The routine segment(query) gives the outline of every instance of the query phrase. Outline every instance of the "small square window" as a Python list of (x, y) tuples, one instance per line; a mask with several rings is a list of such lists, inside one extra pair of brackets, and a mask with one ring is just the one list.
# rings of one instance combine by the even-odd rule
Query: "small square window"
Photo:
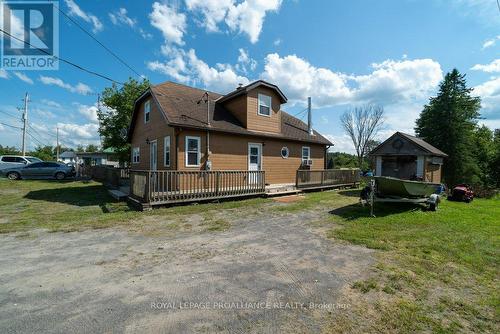
[(266, 95), (260, 94), (258, 94), (258, 114), (261, 115), (266, 116), (270, 116), (271, 114), (271, 97)]
[(302, 159), (303, 163), (308, 161), (309, 159), (310, 161), (310, 147), (302, 147)]

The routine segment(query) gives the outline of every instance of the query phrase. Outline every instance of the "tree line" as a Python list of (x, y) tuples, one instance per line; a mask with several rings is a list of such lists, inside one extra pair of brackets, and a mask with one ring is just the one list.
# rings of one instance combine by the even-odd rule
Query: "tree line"
[[(33, 150), (26, 153), (27, 156), (31, 156), (36, 157), (44, 161), (56, 161), (57, 150), (57, 146), (38, 146)], [(76, 149), (65, 147), (60, 146), (59, 149), (60, 153), (67, 151), (84, 152), (95, 152), (99, 151), (99, 147), (95, 145), (90, 144), (86, 146), (78, 145)], [(4, 146), (0, 145), (0, 155), (21, 155), (21, 152), (18, 148), (9, 146)]]

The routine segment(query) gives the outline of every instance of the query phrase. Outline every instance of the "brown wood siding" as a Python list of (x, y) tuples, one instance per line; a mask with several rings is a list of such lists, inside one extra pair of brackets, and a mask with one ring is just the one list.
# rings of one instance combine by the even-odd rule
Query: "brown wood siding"
[[(273, 133), (281, 133), (281, 113), (280, 109), (281, 105), (279, 96), (275, 92), (275, 91), (266, 87), (258, 87), (247, 93), (247, 129)], [(258, 94), (263, 94), (271, 97), (272, 109), (271, 116), (263, 116), (258, 114)]]
[[(157, 151), (158, 160), (157, 164), (158, 170), (170, 169), (174, 169), (175, 165), (175, 140), (174, 129), (167, 125), (164, 115), (161, 113), (153, 99), (149, 99), (151, 104), (150, 119), (148, 123), (144, 123), (144, 105), (145, 101), (140, 105), (133, 134), (132, 133), (131, 148), (140, 147), (140, 163), (131, 163), (131, 168), (143, 170), (150, 169), (150, 145), (146, 144), (146, 139), (149, 139), (150, 141), (157, 140)], [(170, 167), (164, 167), (164, 137), (170, 135), (171, 139), (171, 156)]]
[(223, 105), (242, 123), (243, 127), (247, 127), (247, 99), (246, 95), (242, 95), (242, 96), (237, 97), (228, 101)]
[(442, 165), (432, 164), (430, 163), (432, 159), (433, 158), (427, 158), (425, 164), (425, 181), (430, 182), (436, 183), (440, 183), (441, 181), (441, 171)]
[[(301, 153), (303, 145), (311, 148), (311, 159), (313, 162), (311, 169), (316, 170), (320, 170), (324, 169), (324, 154), (325, 146), (323, 145), (302, 143), (255, 137), (236, 136), (222, 133), (210, 132), (210, 146), (212, 166), (212, 170), (248, 170), (248, 143), (258, 143), (263, 144), (262, 168), (266, 173), (266, 183), (270, 184), (295, 183), (296, 171), (301, 167)], [(179, 170), (202, 170), (205, 168), (206, 156), (206, 132), (202, 131), (184, 130), (179, 133), (179, 153), (178, 151)], [(197, 136), (201, 137), (201, 150), (202, 154), (200, 167), (185, 167), (185, 136)], [(284, 146), (288, 147), (290, 153), (287, 159), (281, 158), (281, 148)]]
[[(430, 154), (405, 138), (398, 135), (396, 135), (385, 142), (379, 147), (375, 153), (375, 155), (412, 155), (416, 156), (423, 155), (428, 155)], [(398, 148), (398, 143), (394, 144), (395, 141), (402, 141), (402, 146)]]

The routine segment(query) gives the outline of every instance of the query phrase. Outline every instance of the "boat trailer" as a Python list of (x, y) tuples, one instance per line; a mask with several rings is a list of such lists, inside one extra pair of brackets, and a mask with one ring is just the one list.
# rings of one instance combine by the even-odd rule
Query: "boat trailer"
[(369, 188), (370, 190), (368, 198), (366, 202), (370, 205), (370, 212), (372, 217), (375, 217), (374, 212), (374, 204), (378, 202), (379, 203), (398, 203), (421, 204), (427, 204), (429, 211), (436, 211), (440, 202), (440, 196), (437, 194), (432, 194), (428, 197), (414, 198), (399, 197), (395, 196), (387, 197), (377, 197), (375, 189), (375, 181), (373, 178), (370, 182)]

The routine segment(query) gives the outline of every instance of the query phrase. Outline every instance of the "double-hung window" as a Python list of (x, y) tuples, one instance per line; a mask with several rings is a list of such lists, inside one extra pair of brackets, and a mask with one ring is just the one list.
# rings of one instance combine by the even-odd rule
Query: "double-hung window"
[(303, 164), (307, 164), (307, 161), (310, 160), (310, 147), (303, 146), (302, 149), (302, 162)]
[(138, 147), (134, 147), (132, 150), (132, 163), (139, 163), (140, 161), (140, 148)]
[(166, 136), (165, 138), (164, 136), (164, 166), (166, 167), (170, 167), (170, 136)]
[(266, 95), (260, 94), (258, 94), (258, 114), (260, 115), (267, 116), (271, 116), (271, 97)]
[(185, 148), (186, 154), (185, 161), (186, 167), (196, 167), (200, 166), (201, 156), (201, 141), (200, 137), (186, 136), (185, 144)]
[(151, 107), (150, 100), (147, 100), (144, 105), (144, 122), (147, 123), (148, 123), (150, 119), (150, 115)]

